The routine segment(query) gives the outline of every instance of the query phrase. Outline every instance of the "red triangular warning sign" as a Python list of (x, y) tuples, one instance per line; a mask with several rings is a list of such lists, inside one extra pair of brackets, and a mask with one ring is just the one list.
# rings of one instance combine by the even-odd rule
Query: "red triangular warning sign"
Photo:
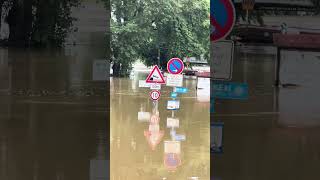
[(152, 83), (165, 84), (165, 82), (164, 78), (157, 65), (156, 65), (148, 76), (146, 80), (146, 83)]

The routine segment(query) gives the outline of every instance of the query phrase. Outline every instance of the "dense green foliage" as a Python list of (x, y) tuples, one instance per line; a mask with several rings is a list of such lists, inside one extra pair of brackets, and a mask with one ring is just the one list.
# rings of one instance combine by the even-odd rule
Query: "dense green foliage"
[(127, 75), (132, 63), (140, 58), (147, 65), (153, 65), (158, 63), (158, 52), (160, 48), (160, 62), (163, 69), (168, 60), (173, 57), (177, 57), (182, 58), (188, 56), (194, 56), (198, 57), (203, 54), (205, 57), (209, 57), (209, 24), (209, 0), (201, 0), (197, 1), (191, 0), (168, 0), (164, 1), (152, 0), (111, 0), (112, 17), (111, 24), (112, 42), (111, 40), (112, 52), (112, 60), (116, 67), (114, 74), (118, 76), (122, 76)]
[(9, 26), (9, 37), (7, 40), (9, 45), (30, 46), (39, 46), (43, 47), (48, 46), (55, 46), (55, 47), (63, 45), (63, 44), (68, 33), (73, 30), (72, 27), (72, 23), (75, 19), (71, 17), (71, 11), (72, 7), (78, 6), (81, 0), (0, 0), (0, 10), (4, 9), (7, 13), (0, 13), (1, 17), (5, 19)]

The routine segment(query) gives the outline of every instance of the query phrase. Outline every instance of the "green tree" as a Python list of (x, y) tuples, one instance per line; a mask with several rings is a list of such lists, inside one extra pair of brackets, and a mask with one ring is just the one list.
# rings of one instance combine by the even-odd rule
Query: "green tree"
[[(209, 55), (209, 28), (210, 24), (209, 19), (209, 0), (202, 0), (198, 1), (188, 0), (168, 0), (164, 1), (150, 0), (139, 1), (133, 0), (111, 0), (112, 15), (111, 26), (112, 39), (111, 43), (113, 56), (112, 60), (115, 65), (114, 74), (118, 76), (122, 76), (127, 75), (132, 63), (139, 58), (144, 61), (146, 65), (153, 65), (158, 63), (158, 52), (160, 49), (160, 58), (161, 66), (164, 68), (168, 60), (173, 57), (198, 56), (205, 54), (207, 58)], [(119, 68), (119, 63), (122, 66)]]
[(1, 19), (3, 15), (9, 27), (9, 32), (8, 45), (17, 46), (42, 46), (40, 47), (49, 46), (62, 46), (68, 33), (73, 30), (72, 27), (72, 23), (75, 19), (71, 17), (71, 11), (72, 7), (78, 6), (81, 0), (0, 0), (0, 10), (4, 9), (9, 13), (0, 13)]

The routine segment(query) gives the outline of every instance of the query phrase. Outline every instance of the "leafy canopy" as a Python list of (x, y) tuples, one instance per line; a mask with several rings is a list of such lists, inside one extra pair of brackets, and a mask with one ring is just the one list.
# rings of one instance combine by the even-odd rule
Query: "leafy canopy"
[(210, 24), (209, 19), (209, 8), (210, 4), (209, 0), (201, 0), (197, 1), (191, 0), (168, 0), (164, 1), (152, 0), (112, 0), (111, 3), (112, 14), (111, 27), (112, 39), (111, 44), (114, 63), (121, 63), (123, 68), (121, 69), (125, 74), (135, 60), (140, 59), (147, 65), (152, 65), (157, 64), (158, 52), (160, 48), (160, 58), (161, 66), (164, 67), (169, 59), (173, 57), (177, 57), (182, 58), (188, 56), (196, 56), (205, 55), (205, 57), (209, 57), (209, 28)]

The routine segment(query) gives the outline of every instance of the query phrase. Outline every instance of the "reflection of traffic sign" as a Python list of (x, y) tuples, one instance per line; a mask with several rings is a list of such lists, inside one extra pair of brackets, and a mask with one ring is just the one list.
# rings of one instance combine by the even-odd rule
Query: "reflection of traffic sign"
[(167, 109), (170, 110), (178, 110), (180, 107), (180, 101), (176, 100), (169, 100), (167, 104)]
[(248, 88), (248, 84), (243, 83), (225, 82), (214, 82), (213, 85), (213, 97), (221, 99), (234, 99), (247, 100), (249, 96)]
[(146, 138), (148, 143), (152, 150), (155, 150), (156, 146), (160, 143), (162, 138), (163, 138), (164, 134), (164, 131), (155, 132), (145, 131), (144, 130), (144, 135)]
[(109, 175), (110, 173), (108, 171), (110, 167), (110, 162), (109, 160), (105, 160), (91, 159), (90, 162), (90, 180), (105, 179), (109, 179)]
[(174, 136), (174, 140), (179, 141), (185, 141), (186, 140), (186, 136), (181, 134), (177, 134)]
[(145, 122), (149, 122), (150, 118), (150, 116), (151, 116), (149, 112), (138, 112), (138, 121)]
[(159, 132), (160, 131), (160, 127), (159, 124), (154, 124), (150, 123), (149, 126), (149, 132), (155, 133), (153, 132)]
[(181, 94), (186, 93), (188, 92), (188, 89), (183, 87), (175, 87), (173, 91), (177, 93), (183, 93)]
[(167, 69), (169, 73), (174, 74), (179, 74), (183, 71), (184, 67), (183, 61), (181, 59), (177, 58), (173, 58), (169, 60), (167, 64)]
[(164, 144), (164, 152), (167, 153), (171, 153), (180, 154), (181, 152), (181, 142), (177, 141), (165, 141)]
[(212, 64), (213, 64), (211, 72), (211, 78), (212, 76), (214, 80), (231, 80), (232, 76), (233, 67), (234, 43), (233, 41), (221, 41), (212, 43), (211, 44), (210, 56)]
[(210, 132), (211, 140), (210, 144), (211, 148), (211, 153), (222, 153), (223, 151), (223, 132), (224, 124), (222, 123), (212, 123), (211, 125)]
[(165, 81), (163, 76), (158, 67), (159, 66), (155, 66), (151, 72), (148, 76), (146, 80), (147, 83), (154, 83), (165, 84)]
[(167, 127), (171, 127), (178, 128), (179, 126), (179, 119), (171, 118), (167, 118)]
[(154, 90), (150, 92), (150, 96), (152, 100), (156, 101), (160, 98), (161, 94), (160, 91), (156, 90)]
[(169, 74), (167, 75), (166, 84), (167, 86), (176, 87), (181, 87), (183, 84), (183, 75), (181, 74)]
[(108, 79), (109, 75), (108, 71), (109, 65), (109, 63), (105, 60), (96, 60), (93, 62), (93, 66), (92, 77), (93, 81), (106, 81)]
[(210, 16), (212, 32), (211, 33), (211, 41), (217, 41), (224, 38), (229, 35), (235, 23), (235, 9), (233, 4), (231, 0), (211, 0), (210, 3)]
[(179, 154), (173, 153), (167, 153), (165, 154), (164, 163), (168, 170), (169, 170), (173, 171), (177, 169), (177, 167), (181, 165), (181, 159)]
[(158, 116), (154, 115), (152, 115), (150, 119), (150, 123), (153, 124), (159, 124), (159, 120), (160, 120)]
[(177, 98), (178, 94), (179, 93), (171, 92), (170, 97), (174, 99)]

